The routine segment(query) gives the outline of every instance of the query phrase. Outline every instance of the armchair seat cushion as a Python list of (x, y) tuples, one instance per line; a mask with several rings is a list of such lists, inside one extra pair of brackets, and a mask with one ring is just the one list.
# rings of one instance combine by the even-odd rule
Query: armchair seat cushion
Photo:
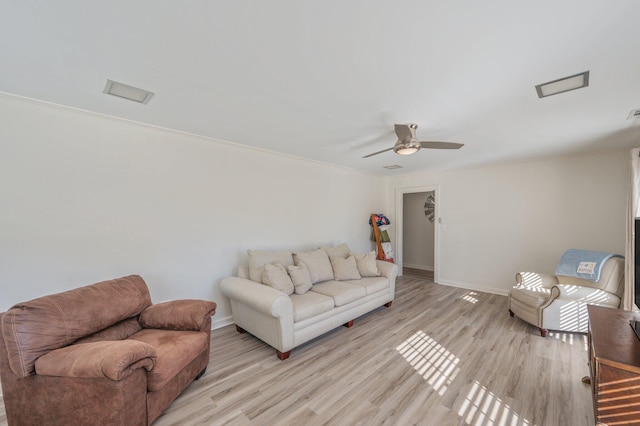
[(153, 392), (161, 389), (175, 376), (200, 354), (207, 349), (209, 342), (208, 334), (204, 332), (160, 330), (154, 329), (144, 329), (129, 338), (133, 340), (146, 343), (154, 348), (157, 353), (157, 358), (156, 363), (153, 369), (149, 371), (147, 375), (148, 381), (147, 385), (148, 391)]
[(540, 287), (516, 286), (510, 292), (510, 298), (522, 303), (528, 306), (538, 308), (548, 299), (551, 293), (551, 289)]

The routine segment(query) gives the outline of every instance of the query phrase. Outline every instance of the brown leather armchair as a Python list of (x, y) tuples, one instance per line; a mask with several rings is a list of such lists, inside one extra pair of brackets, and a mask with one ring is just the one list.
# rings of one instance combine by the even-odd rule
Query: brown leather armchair
[(152, 305), (147, 286), (140, 276), (133, 275), (43, 297), (15, 305), (0, 316), (0, 376), (7, 419), (10, 425), (42, 424), (51, 425), (150, 425), (190, 383), (205, 372), (209, 359), (211, 319), (217, 305), (213, 302), (200, 300), (181, 300)]

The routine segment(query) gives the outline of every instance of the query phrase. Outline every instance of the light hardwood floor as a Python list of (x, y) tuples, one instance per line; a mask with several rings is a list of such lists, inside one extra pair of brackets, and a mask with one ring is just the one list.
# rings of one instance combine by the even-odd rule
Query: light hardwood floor
[[(555, 332), (543, 339), (535, 328), (507, 314), (507, 297), (439, 285), (429, 281), (406, 276), (398, 278), (395, 302), (390, 308), (382, 307), (356, 320), (352, 328), (341, 327), (292, 351), (288, 361), (277, 360), (273, 349), (249, 334), (238, 334), (233, 325), (212, 331), (211, 360), (206, 374), (188, 387), (156, 422), (153, 426), (178, 425), (411, 425), (536, 425), (581, 426), (594, 425), (590, 389), (580, 381), (588, 373), (586, 335)], [(4, 412), (0, 409), (0, 424), (6, 424)]]

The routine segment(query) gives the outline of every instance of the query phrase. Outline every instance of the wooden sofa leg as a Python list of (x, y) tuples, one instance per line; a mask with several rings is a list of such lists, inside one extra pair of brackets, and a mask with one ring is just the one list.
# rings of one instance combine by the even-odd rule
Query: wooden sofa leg
[(392, 301), (389, 302), (383, 305), (386, 307), (391, 307), (392, 303)]
[(514, 317), (515, 316), (514, 312), (510, 309), (509, 308), (509, 313), (511, 317)]
[(547, 329), (539, 328), (541, 336), (544, 337), (546, 337), (548, 333), (549, 330)]
[(281, 352), (277, 350), (276, 351), (277, 357), (282, 361), (287, 359), (288, 358), (289, 358), (291, 351)]
[(354, 322), (354, 320), (350, 320), (350, 321), (342, 325), (345, 327), (350, 328), (353, 326)]
[(236, 324), (236, 329), (238, 333), (246, 333), (246, 330), (245, 330), (237, 325)]

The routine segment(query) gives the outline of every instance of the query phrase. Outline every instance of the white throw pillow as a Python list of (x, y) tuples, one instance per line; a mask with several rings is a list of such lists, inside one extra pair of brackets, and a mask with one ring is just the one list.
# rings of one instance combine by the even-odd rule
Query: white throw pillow
[(294, 265), (292, 254), (290, 251), (272, 251), (252, 250), (248, 250), (249, 260), (249, 278), (253, 281), (263, 283), (262, 278), (265, 264), (276, 263), (286, 266)]
[(290, 276), (294, 286), (294, 290), (296, 294), (304, 294), (312, 288), (312, 284), (310, 275), (308, 270), (304, 264), (297, 265), (291, 265), (286, 268)]
[(263, 271), (262, 282), (266, 285), (290, 295), (294, 293), (294, 285), (284, 266), (280, 264), (266, 264)]
[(343, 258), (345, 258), (349, 256), (350, 252), (350, 250), (347, 244), (348, 243), (343, 243), (339, 245), (334, 247), (322, 247), (330, 258), (332, 256), (337, 256)]
[(356, 262), (354, 256), (350, 256), (346, 258), (343, 258), (339, 256), (330, 256), (329, 258), (333, 269), (334, 275), (335, 280), (356, 280), (361, 278), (361, 275), (358, 270)]
[(334, 278), (333, 271), (327, 254), (323, 249), (319, 249), (311, 251), (298, 253), (294, 253), (293, 257), (296, 265), (305, 264), (309, 272), (313, 284), (320, 282), (331, 280)]
[(377, 265), (376, 260), (376, 255), (374, 251), (364, 254), (353, 254), (356, 262), (357, 268), (361, 276), (364, 277), (380, 276), (380, 272)]

